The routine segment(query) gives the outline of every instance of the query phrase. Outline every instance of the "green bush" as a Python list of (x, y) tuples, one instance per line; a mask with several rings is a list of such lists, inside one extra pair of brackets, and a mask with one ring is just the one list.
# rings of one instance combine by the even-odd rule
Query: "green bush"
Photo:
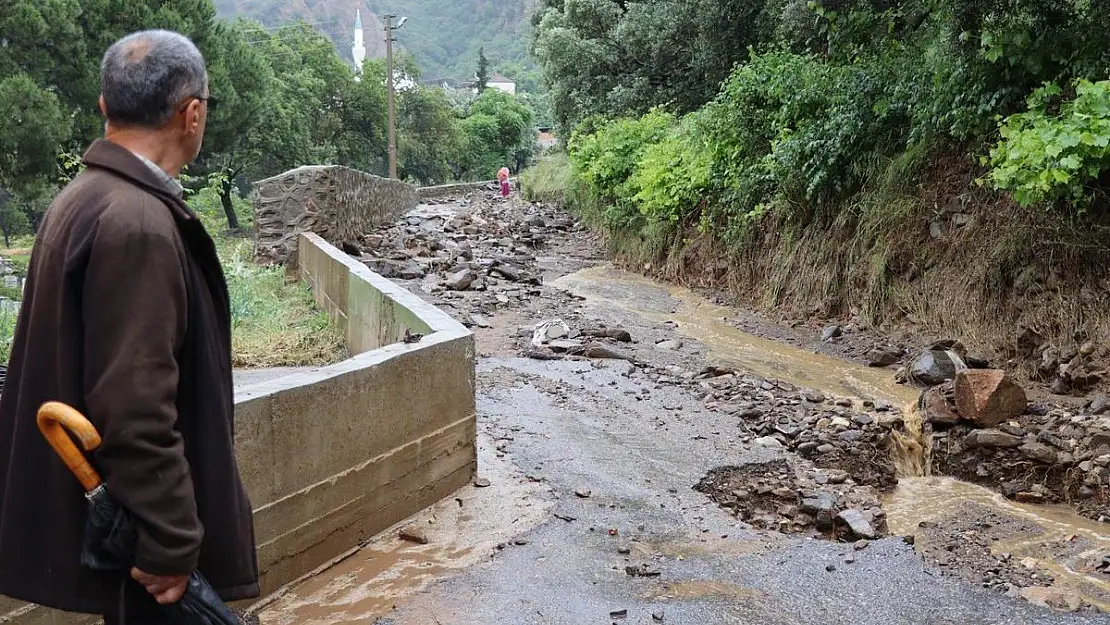
[(1110, 81), (1093, 82), (1082, 80), (1075, 85), (1075, 99), (1061, 103), (1054, 113), (1052, 103), (1063, 92), (1059, 86), (1050, 84), (1035, 91), (1028, 101), (1028, 111), (1008, 116), (1000, 125), (1001, 140), (990, 152), (990, 180), (996, 188), (1011, 191), (1015, 200), (1023, 206), (1064, 201), (1071, 202), (1081, 209), (1089, 204), (1093, 197), (1092, 185), (1110, 165)]

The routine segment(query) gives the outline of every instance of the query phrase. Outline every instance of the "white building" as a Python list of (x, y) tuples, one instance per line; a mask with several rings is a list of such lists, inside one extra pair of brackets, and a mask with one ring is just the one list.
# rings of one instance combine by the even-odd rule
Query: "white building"
[(488, 87), (500, 90), (515, 95), (516, 91), (515, 82), (510, 79), (503, 76), (498, 73), (494, 72), (487, 84)]
[(354, 30), (354, 44), (352, 48), (352, 56), (357, 72), (361, 73), (367, 53), (364, 43), (364, 33), (361, 18), (361, 13), (360, 9), (356, 9), (356, 18)]

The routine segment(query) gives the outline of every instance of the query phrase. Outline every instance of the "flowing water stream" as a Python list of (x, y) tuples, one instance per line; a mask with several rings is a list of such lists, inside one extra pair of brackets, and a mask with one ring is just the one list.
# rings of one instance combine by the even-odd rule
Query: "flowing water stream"
[(894, 430), (893, 460), (897, 469), (900, 485), (884, 501), (889, 528), (896, 535), (917, 535), (922, 522), (943, 523), (961, 515), (972, 504), (1035, 526), (1036, 530), (996, 541), (991, 552), (1035, 560), (1037, 566), (1052, 572), (1058, 586), (1079, 594), (1088, 602), (1110, 612), (1110, 583), (1104, 575), (1086, 569), (1084, 564), (1092, 555), (1110, 553), (1110, 527), (1077, 515), (1068, 508), (1027, 505), (1011, 502), (988, 488), (930, 475), (930, 444), (923, 427), (916, 389), (897, 384), (890, 370), (870, 368), (745, 333), (728, 321), (735, 313), (679, 286), (667, 285), (607, 266), (583, 270), (556, 280), (555, 285), (585, 299), (598, 310), (616, 308), (657, 323), (674, 322), (679, 333), (704, 345), (713, 364), (732, 366), (762, 376), (857, 400), (885, 400), (903, 407), (903, 430)]

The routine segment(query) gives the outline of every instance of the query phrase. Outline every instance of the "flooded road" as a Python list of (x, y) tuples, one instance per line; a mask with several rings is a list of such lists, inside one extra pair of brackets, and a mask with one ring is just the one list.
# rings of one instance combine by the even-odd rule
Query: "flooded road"
[[(583, 324), (600, 321), (627, 329), (639, 342), (628, 347), (640, 360), (679, 363), (694, 371), (710, 363), (852, 400), (852, 411), (863, 411), (864, 402), (883, 400), (911, 416), (919, 392), (895, 383), (891, 370), (873, 369), (746, 333), (729, 322), (733, 312), (689, 291), (601, 265), (559, 277), (523, 308), (487, 319), (506, 353), (478, 359), (479, 476), (490, 481), (487, 488), (469, 487), (380, 536), (342, 560), (268, 598), (256, 611), (264, 625), (549, 625), (567, 623), (620, 623), (808, 625), (1004, 625), (1100, 625), (1106, 616), (1058, 613), (927, 569), (912, 548), (899, 538), (876, 540), (858, 552), (851, 544), (799, 539), (752, 529), (693, 489), (709, 470), (779, 458), (783, 452), (741, 442), (737, 417), (711, 411), (686, 387), (658, 383), (658, 375), (624, 361), (541, 361), (517, 357), (521, 326), (559, 317)], [(894, 534), (916, 534), (921, 522), (940, 521), (964, 504), (984, 506), (1042, 529), (999, 539), (998, 546), (1019, 559), (1033, 557), (1052, 569), (1057, 579), (1098, 602), (1104, 588), (1082, 570), (1081, 557), (1105, 547), (1105, 533), (1062, 510), (1043, 511), (1010, 503), (984, 489), (927, 478), (910, 478), (883, 503)], [(927, 474), (923, 447), (909, 435), (903, 446), (902, 477)], [(661, 352), (654, 344), (679, 334), (687, 340), (686, 350)], [(412, 527), (427, 535), (427, 545), (400, 540), (397, 530)], [(552, 265), (581, 267), (586, 260), (567, 254)], [(449, 310), (465, 311), (458, 293), (448, 293)], [(429, 208), (422, 217), (450, 217), (450, 211)], [(1062, 557), (1057, 539), (1076, 547)]]

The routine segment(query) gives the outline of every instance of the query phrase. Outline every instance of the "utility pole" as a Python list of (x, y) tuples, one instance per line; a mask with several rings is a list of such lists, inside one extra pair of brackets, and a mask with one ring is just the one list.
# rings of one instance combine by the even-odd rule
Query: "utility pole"
[(394, 78), (392, 43), (394, 42), (392, 20), (396, 15), (388, 14), (384, 16), (384, 28), (386, 35), (387, 70), (388, 114), (388, 174), (391, 179), (397, 179), (397, 161), (395, 127)]

